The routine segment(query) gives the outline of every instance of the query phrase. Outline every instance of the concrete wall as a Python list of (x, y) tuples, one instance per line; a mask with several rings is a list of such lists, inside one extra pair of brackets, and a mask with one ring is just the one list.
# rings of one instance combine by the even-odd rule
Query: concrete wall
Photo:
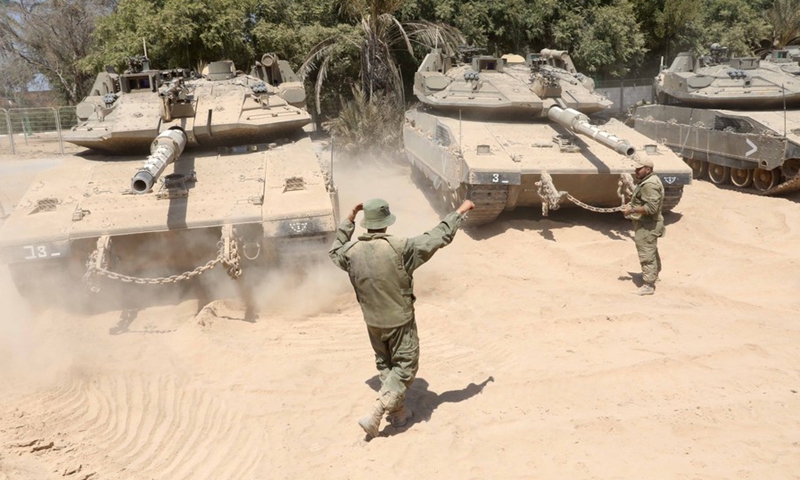
[(621, 82), (616, 86), (610, 86), (614, 83), (604, 83), (605, 86), (596, 88), (597, 92), (602, 94), (615, 104), (610, 109), (615, 113), (624, 113), (633, 105), (637, 102), (643, 100), (650, 102), (654, 102), (652, 79), (649, 84), (642, 84), (630, 85), (629, 81)]

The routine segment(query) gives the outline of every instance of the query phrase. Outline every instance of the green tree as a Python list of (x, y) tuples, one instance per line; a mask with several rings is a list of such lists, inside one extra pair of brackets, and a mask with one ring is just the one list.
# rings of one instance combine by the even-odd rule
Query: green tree
[(800, 43), (800, 0), (774, 0), (773, 5), (764, 13), (764, 17), (768, 25), (768, 39), (771, 48), (782, 48), (788, 45)]
[(0, 6), (0, 53), (11, 65), (16, 61), (24, 62), (34, 71), (46, 77), (53, 88), (60, 92), (66, 103), (75, 104), (83, 98), (91, 83), (93, 75), (87, 73), (79, 66), (79, 60), (87, 55), (92, 45), (92, 36), (97, 19), (110, 10), (113, 0), (18, 0), (3, 2)]
[[(336, 138), (335, 144), (339, 149), (362, 152), (389, 146), (393, 149), (399, 148), (402, 113), (405, 108), (403, 76), (399, 66), (403, 53), (411, 58), (415, 53), (414, 45), (427, 47), (438, 46), (452, 52), (463, 39), (455, 28), (426, 21), (400, 21), (396, 15), (406, 0), (341, 0), (340, 13), (356, 25), (339, 25), (336, 32), (313, 47), (300, 68), (301, 76), (314, 78), (316, 110), (322, 112), (323, 84), (333, 84), (341, 103), (337, 116), (324, 123), (324, 127)], [(338, 81), (325, 83), (330, 76)], [(356, 73), (348, 78), (347, 71)], [(352, 83), (352, 78), (358, 78), (357, 83)]]
[(323, 84), (327, 77), (330, 66), (350, 57), (354, 51), (358, 53), (360, 69), (359, 74), (361, 88), (370, 99), (377, 92), (386, 92), (398, 99), (402, 99), (403, 85), (394, 50), (400, 48), (407, 50), (409, 54), (414, 55), (413, 42), (417, 42), (427, 46), (439, 45), (452, 50), (462, 39), (459, 33), (451, 27), (424, 21), (401, 23), (395, 15), (406, 0), (342, 0), (341, 8), (348, 16), (357, 22), (359, 28), (338, 33), (322, 41), (313, 48), (300, 69), (302, 75), (308, 75), (312, 70), (317, 69), (316, 94), (318, 101)]
[(558, 20), (554, 22), (553, 37), (557, 48), (570, 50), (575, 59), (576, 68), (585, 73), (605, 78), (611, 77), (620, 78), (640, 64), (646, 51), (644, 37), (637, 22), (633, 5), (626, 0), (615, 0), (606, 4), (597, 4), (577, 5), (572, 9), (562, 13)]
[(251, 39), (251, 32), (255, 22), (255, 15), (260, 2), (256, 0), (217, 0), (210, 2), (203, 0), (120, 0), (115, 11), (99, 21), (95, 35), (96, 47), (83, 64), (88, 69), (95, 70), (107, 64), (119, 66), (126, 65), (126, 57), (142, 54), (145, 43), (148, 55), (156, 68), (193, 67), (199, 69), (210, 61), (230, 58), (239, 66), (247, 66), (254, 58), (255, 53)]

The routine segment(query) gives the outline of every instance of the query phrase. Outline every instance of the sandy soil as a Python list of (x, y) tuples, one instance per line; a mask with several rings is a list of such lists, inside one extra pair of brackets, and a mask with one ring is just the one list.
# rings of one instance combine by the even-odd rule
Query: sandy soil
[[(800, 249), (800, 197), (762, 198), (695, 181), (668, 220), (667, 234), (659, 243), (665, 267), (655, 297), (635, 297), (638, 263), (628, 223), (619, 216), (562, 209), (543, 219), (538, 211), (520, 210), (502, 215), (497, 223), (475, 234), (462, 233), (416, 274), (417, 315), (422, 347), (421, 369), (406, 401), (416, 416), (406, 428), (383, 427), (381, 436), (367, 442), (357, 423), (371, 402), (378, 382), (363, 322), (345, 273), (325, 264), (297, 284), (278, 274), (258, 291), (263, 310), (255, 322), (244, 321), (244, 308), (234, 296), (203, 306), (191, 299), (166, 302), (135, 310), (112, 310), (94, 314), (29, 305), (17, 297), (4, 269), (0, 274), (0, 479), (299, 479), (303, 478), (572, 479), (800, 479)], [(435, 225), (439, 217), (401, 168), (343, 168), (336, 168), (343, 209), (374, 195), (388, 199), (398, 217), (393, 234), (416, 234)]]

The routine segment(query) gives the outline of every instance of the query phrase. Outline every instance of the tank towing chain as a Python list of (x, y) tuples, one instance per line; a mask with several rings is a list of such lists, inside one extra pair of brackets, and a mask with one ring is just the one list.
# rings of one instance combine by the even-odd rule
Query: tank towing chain
[(221, 263), (226, 266), (228, 275), (234, 280), (242, 274), (238, 244), (235, 238), (235, 229), (230, 225), (224, 225), (222, 229), (221, 240), (217, 243), (219, 250), (217, 257), (198, 267), (193, 270), (166, 277), (145, 278), (126, 275), (110, 271), (106, 268), (108, 264), (106, 256), (111, 244), (110, 236), (101, 236), (97, 242), (97, 248), (90, 254), (87, 264), (87, 270), (83, 277), (83, 281), (89, 291), (96, 294), (101, 290), (96, 277), (101, 275), (113, 280), (118, 280), (126, 283), (145, 284), (157, 284), (161, 285), (188, 280), (209, 270)]
[(621, 201), (620, 207), (597, 207), (586, 204), (565, 191), (558, 191), (553, 183), (552, 178), (548, 173), (544, 172), (541, 175), (541, 180), (534, 183), (537, 187), (537, 192), (542, 200), (542, 215), (547, 217), (550, 210), (558, 210), (560, 207), (560, 202), (565, 198), (578, 206), (590, 211), (598, 213), (613, 213), (622, 211), (627, 203), (627, 199), (632, 195), (634, 187), (633, 177), (627, 173), (621, 174), (618, 184), (617, 194)]

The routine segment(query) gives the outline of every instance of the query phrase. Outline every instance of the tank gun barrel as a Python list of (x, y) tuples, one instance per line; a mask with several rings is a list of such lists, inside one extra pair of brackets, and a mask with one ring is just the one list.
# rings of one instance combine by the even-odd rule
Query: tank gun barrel
[(142, 194), (149, 191), (168, 165), (176, 160), (181, 154), (187, 142), (187, 136), (181, 129), (170, 129), (160, 133), (156, 138), (151, 145), (151, 154), (146, 160), (143, 165), (134, 175), (131, 180), (131, 189), (138, 194)]
[(628, 156), (632, 156), (635, 152), (635, 148), (626, 141), (600, 128), (591, 124), (588, 117), (576, 110), (570, 108), (564, 109), (553, 106), (548, 111), (548, 118), (576, 133), (587, 136), (621, 154)]

